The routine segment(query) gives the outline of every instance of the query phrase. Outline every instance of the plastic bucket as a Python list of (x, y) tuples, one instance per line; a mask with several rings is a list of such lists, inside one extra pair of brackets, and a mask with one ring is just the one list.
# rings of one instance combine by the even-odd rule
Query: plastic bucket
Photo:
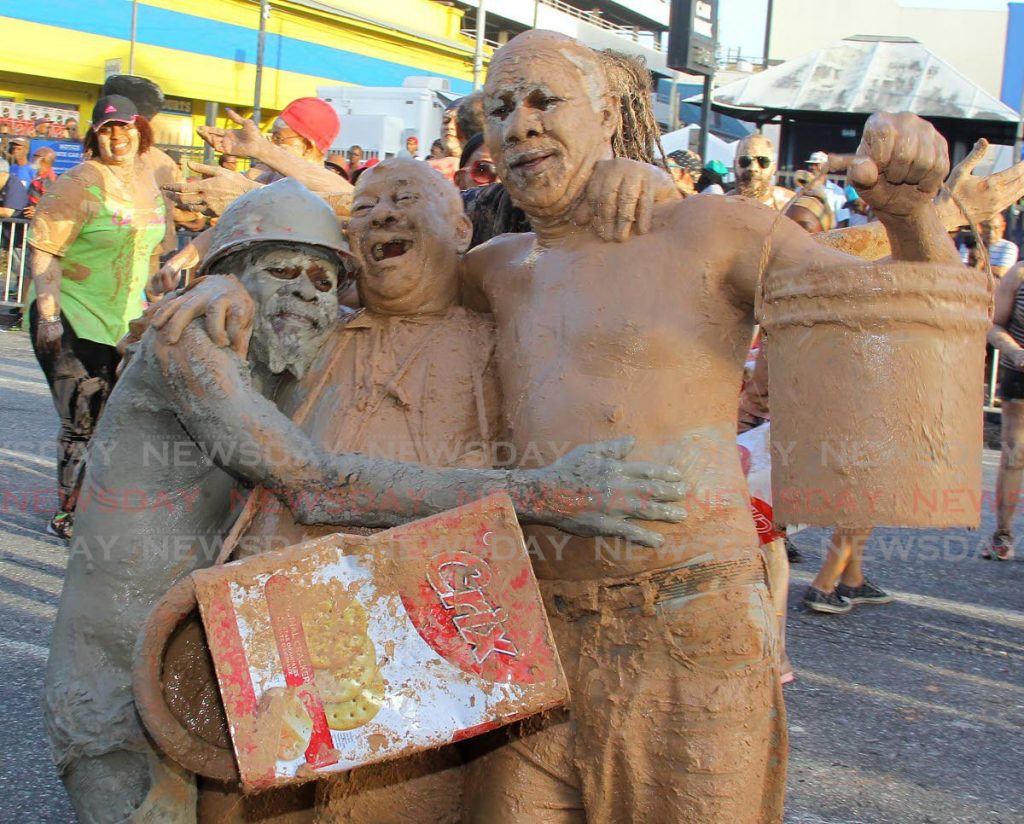
[(895, 263), (787, 270), (768, 276), (762, 292), (761, 322), (770, 343), (770, 395), (772, 426), (772, 487), (776, 521), (853, 528), (880, 526), (977, 527), (980, 521), (983, 432), (982, 393), (986, 334), (990, 327), (991, 281), (987, 274), (964, 266), (917, 263)]
[(156, 605), (142, 630), (136, 647), (133, 686), (136, 706), (143, 723), (157, 747), (165, 754), (189, 771), (225, 782), (237, 782), (239, 778), (226, 718), (202, 624), (192, 578), (187, 577), (175, 584)]

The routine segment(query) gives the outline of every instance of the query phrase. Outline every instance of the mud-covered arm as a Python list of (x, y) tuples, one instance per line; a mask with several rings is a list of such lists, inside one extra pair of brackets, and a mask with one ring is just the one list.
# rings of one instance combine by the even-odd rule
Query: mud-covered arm
[(196, 267), (206, 255), (212, 242), (213, 230), (207, 229), (197, 235), (188, 243), (168, 259), (150, 279), (147, 285), (147, 293), (153, 297), (160, 296), (177, 288), (182, 270)]
[(36, 290), (36, 300), (37, 310), (41, 318), (49, 318), (56, 317), (60, 312), (60, 284), (62, 275), (59, 257), (35, 248), (31, 257), (31, 266), (32, 280)]
[(915, 115), (879, 113), (869, 118), (848, 176), (858, 193), (872, 209), (887, 232), (894, 260), (958, 264), (959, 257), (940, 218), (933, 201), (949, 172), (949, 159), (946, 141), (933, 126)]
[[(523, 522), (549, 525), (577, 535), (622, 537), (647, 546), (660, 546), (662, 537), (626, 519), (680, 521), (686, 513), (672, 503), (685, 495), (681, 474), (675, 468), (641, 462), (621, 463), (632, 447), (631, 438), (579, 447), (549, 467), (531, 470), (432, 469), (416, 465), (374, 459), (358, 454), (331, 454), (320, 451), (303, 432), (266, 399), (251, 388), (246, 363), (229, 350), (213, 346), (197, 321), (188, 327), (177, 345), (164, 345), (152, 330), (148, 342), (176, 415), (189, 434), (219, 466), (237, 476), (267, 488), (280, 497), (300, 522), (385, 528), (454, 507), (496, 491), (508, 491)], [(358, 503), (368, 495), (388, 501), (388, 508), (368, 511)]]
[(299, 157), (272, 143), (262, 134), (254, 121), (242, 117), (229, 108), (226, 116), (240, 128), (235, 129), (201, 126), (198, 130), (202, 138), (218, 152), (245, 158), (261, 163), (282, 176), (296, 179), (312, 191), (324, 197), (339, 215), (347, 216), (350, 212), (351, 197), (354, 187), (347, 181), (324, 167)]
[[(973, 170), (986, 153), (989, 145), (987, 140), (979, 139), (969, 154), (953, 169), (934, 201), (942, 225), (949, 232), (990, 219), (1024, 197), (1024, 160), (1000, 172), (985, 176), (974, 175)], [(834, 249), (868, 260), (877, 260), (891, 253), (887, 231), (881, 223), (873, 222), (865, 225), (815, 234), (815, 240)]]
[(992, 326), (988, 334), (988, 342), (1019, 367), (1024, 369), (1024, 350), (1010, 334), (1007, 330), (1014, 310), (1017, 293), (1024, 279), (1024, 263), (1019, 263), (1013, 267), (999, 281), (995, 290)]
[(473, 249), (460, 259), (461, 304), (474, 311), (489, 314), (493, 312), (485, 286), (487, 270), (501, 264), (495, 261), (504, 239), (499, 237)]

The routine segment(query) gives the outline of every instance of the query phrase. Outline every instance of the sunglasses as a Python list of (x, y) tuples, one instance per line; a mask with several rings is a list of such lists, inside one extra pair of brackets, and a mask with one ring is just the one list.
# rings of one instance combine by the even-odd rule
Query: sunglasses
[(756, 160), (761, 169), (766, 169), (772, 164), (772, 159), (767, 156), (742, 156), (738, 158), (738, 165), (744, 169), (749, 168), (753, 163)]
[(477, 160), (471, 164), (469, 171), (469, 175), (473, 182), (479, 185), (488, 185), (497, 181), (497, 173), (496, 166), (493, 162), (484, 160)]

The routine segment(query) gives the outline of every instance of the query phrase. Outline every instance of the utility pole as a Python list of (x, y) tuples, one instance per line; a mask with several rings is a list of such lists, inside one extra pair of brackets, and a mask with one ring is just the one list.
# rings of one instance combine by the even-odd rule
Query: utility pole
[[(206, 102), (205, 107), (205, 121), (206, 125), (212, 127), (216, 126), (216, 122), (219, 105), (217, 102)], [(212, 165), (214, 161), (214, 149), (208, 144), (204, 144), (203, 164)]]
[(476, 31), (473, 74), (473, 85), (474, 91), (479, 90), (483, 84), (483, 69), (486, 16), (486, 0), (478, 0), (478, 4), (476, 24)]
[(700, 138), (700, 144), (699, 151), (702, 161), (706, 159), (709, 140), (709, 131), (713, 74), (707, 74), (704, 78), (704, 86), (701, 111)]
[(258, 35), (256, 70), (253, 113), (253, 120), (259, 127), (261, 116), (261, 91), (264, 60), (267, 21), (270, 15), (270, 9), (269, 0), (260, 0), (260, 21)]
[(138, 0), (133, 0), (132, 5), (130, 43), (130, 47), (128, 67), (128, 75), (135, 75), (135, 51), (137, 35)]
[(769, 58), (773, 10), (773, 0), (767, 0), (767, 7), (765, 27), (765, 34), (763, 51), (762, 68), (766, 70), (769, 66)]
[(670, 132), (676, 131), (679, 127), (679, 109), (678, 86), (678, 73), (673, 70), (670, 82), (669, 109), (668, 128)]

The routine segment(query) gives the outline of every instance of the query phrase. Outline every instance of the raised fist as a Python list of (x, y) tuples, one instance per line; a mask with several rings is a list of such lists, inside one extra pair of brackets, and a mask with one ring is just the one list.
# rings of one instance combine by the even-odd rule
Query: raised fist
[(879, 217), (906, 217), (928, 208), (949, 172), (948, 148), (945, 140), (932, 125), (912, 113), (875, 113), (867, 121), (859, 148), (849, 171), (849, 179), (860, 195)]

